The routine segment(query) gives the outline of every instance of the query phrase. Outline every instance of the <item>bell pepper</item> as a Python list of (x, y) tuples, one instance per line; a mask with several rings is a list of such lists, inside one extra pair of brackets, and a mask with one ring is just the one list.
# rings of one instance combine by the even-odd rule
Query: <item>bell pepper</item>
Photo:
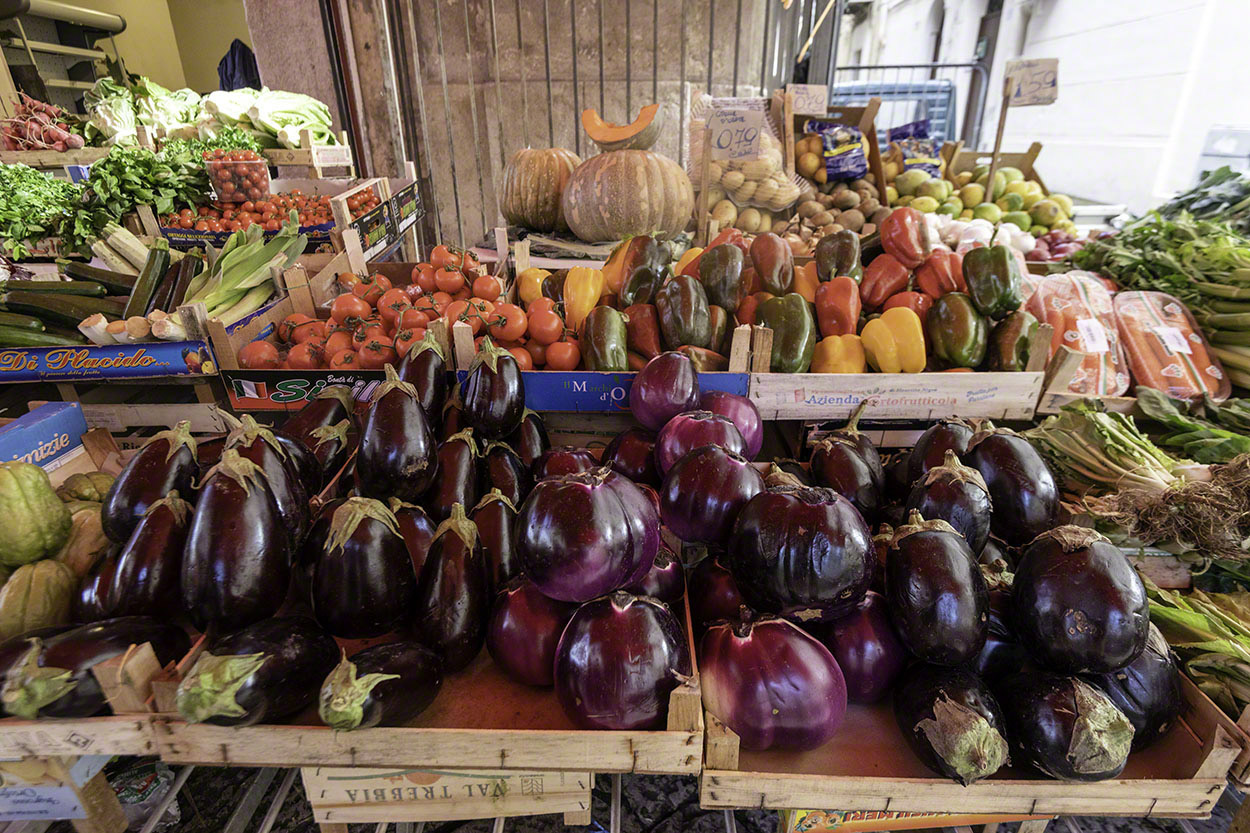
[(707, 297), (702, 284), (695, 278), (683, 275), (672, 278), (656, 294), (655, 302), (662, 339), (667, 349), (675, 349), (684, 345), (706, 348), (710, 342), (710, 323)]
[(763, 291), (762, 282), (753, 265), (748, 262), (744, 267), (742, 280), (748, 294), (755, 294)]
[(650, 302), (668, 274), (667, 248), (660, 246), (651, 236), (639, 235), (620, 245), (626, 250), (620, 265), (620, 283), (613, 287), (605, 265), (605, 285), (608, 292), (616, 293), (622, 306)]
[(1015, 258), (1008, 246), (997, 245), (988, 247), (972, 249), (965, 254), (963, 260), (963, 274), (972, 302), (981, 314), (996, 320), (1019, 308), (1023, 300), (1021, 292), (1022, 278)]
[(903, 291), (890, 296), (883, 305), (883, 310), (898, 307), (905, 307), (915, 312), (922, 322), (927, 321), (927, 315), (934, 302), (933, 298), (923, 292)]
[(860, 336), (853, 334), (831, 335), (820, 340), (816, 345), (811, 366), (811, 372), (822, 373), (863, 373), (866, 369), (866, 361), (864, 349)]
[(566, 325), (575, 332), (580, 331), (582, 324), (590, 312), (598, 303), (604, 292), (604, 276), (602, 271), (583, 267), (574, 267), (569, 270), (564, 282), (563, 293)]
[(653, 358), (662, 353), (656, 309), (652, 304), (637, 304), (624, 309), (627, 327), (627, 346), (630, 351), (635, 352), (647, 359)]
[(811, 306), (798, 293), (789, 293), (764, 302), (758, 306), (758, 316), (760, 324), (771, 329), (773, 334), (770, 368), (772, 372), (795, 373), (807, 372), (811, 364), (817, 338), (817, 329)]
[(816, 291), (820, 285), (816, 264), (812, 261), (794, 269), (794, 283), (793, 290), (804, 297), (810, 303), (814, 303)]
[(818, 276), (821, 281), (828, 281), (835, 277), (844, 275), (853, 278), (858, 284), (863, 276), (863, 266), (861, 260), (861, 249), (859, 235), (848, 228), (820, 238), (816, 245), (813, 256), (817, 266)]
[(705, 249), (697, 247), (691, 247), (684, 252), (674, 268), (674, 274), (689, 274), (694, 277), (698, 277), (699, 260)]
[(779, 236), (770, 231), (756, 236), (750, 248), (750, 258), (764, 289), (777, 295), (783, 295), (793, 290), (794, 278), (793, 252), (788, 243)]
[(616, 309), (604, 306), (596, 306), (589, 312), (579, 333), (578, 345), (585, 368), (592, 371), (622, 372), (628, 370), (627, 341), (627, 328), (624, 316)]
[(709, 372), (723, 372), (729, 369), (729, 361), (727, 357), (713, 350), (686, 345), (678, 348), (677, 352), (687, 356), (692, 362), (696, 371), (700, 373)]
[(923, 371), (926, 363), (923, 329), (919, 317), (911, 310), (904, 307), (896, 307), (867, 322), (860, 335), (868, 363), (877, 371), (887, 373), (915, 373)]
[(879, 227), (880, 242), (885, 252), (891, 254), (908, 269), (915, 269), (923, 263), (929, 254), (928, 232), (922, 215), (918, 210), (905, 206), (892, 210)]
[(717, 352), (726, 352), (726, 343), (730, 328), (728, 314), (724, 308), (714, 304), (709, 304), (709, 331), (710, 335), (708, 349)]
[(631, 350), (627, 352), (627, 364), (629, 372), (637, 372), (643, 369), (650, 360)]
[(757, 321), (757, 311), (760, 301), (754, 294), (744, 299), (742, 303), (735, 312), (735, 320), (737, 325), (754, 325)]
[(543, 296), (543, 286), (545, 279), (552, 275), (549, 271), (535, 267), (530, 267), (521, 272), (517, 277), (517, 295), (522, 305), (526, 307), (531, 303)]
[(726, 309), (737, 309), (747, 294), (745, 285), (742, 280), (743, 262), (743, 255), (737, 247), (730, 245), (722, 245), (707, 249), (699, 261), (698, 279), (703, 286), (710, 304), (718, 305)]
[(910, 278), (910, 269), (889, 253), (885, 252), (874, 258), (867, 266), (860, 287), (861, 302), (866, 309), (875, 310), (882, 306), (887, 298), (906, 289)]
[(568, 275), (568, 270), (561, 269), (554, 272), (545, 279), (542, 283), (542, 295), (558, 303), (563, 305), (564, 299), (563, 289)]
[(927, 320), (926, 329), (933, 355), (947, 366), (973, 368), (981, 364), (986, 354), (988, 331), (987, 321), (976, 309), (970, 297), (966, 293), (951, 292), (934, 301)]
[(968, 292), (962, 273), (962, 255), (944, 250), (934, 250), (915, 271), (914, 277), (916, 287), (931, 298), (936, 299), (950, 292)]
[(626, 235), (613, 249), (603, 266), (602, 270), (604, 275), (606, 290), (618, 294), (625, 278), (624, 263), (627, 252), (634, 236)]
[(1038, 319), (1029, 312), (1021, 309), (1011, 313), (995, 325), (990, 335), (987, 362), (987, 369), (994, 371), (1023, 371), (1027, 367), (1031, 344), (1039, 327)]
[(826, 337), (856, 333), (861, 310), (860, 289), (852, 277), (841, 275), (821, 284), (816, 292), (815, 301), (816, 315), (821, 334)]
[(745, 240), (744, 233), (739, 229), (731, 227), (723, 230), (716, 235), (706, 248), (709, 249), (719, 245), (728, 244), (738, 247), (742, 252), (745, 257), (749, 254), (750, 244)]

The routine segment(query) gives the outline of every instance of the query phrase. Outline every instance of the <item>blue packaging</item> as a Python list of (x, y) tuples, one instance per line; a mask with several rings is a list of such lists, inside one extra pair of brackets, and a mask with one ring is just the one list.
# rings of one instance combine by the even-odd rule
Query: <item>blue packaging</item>
[(0, 428), (0, 461), (22, 460), (46, 468), (81, 445), (81, 438), (88, 430), (81, 406), (78, 402), (60, 402), (46, 404)]

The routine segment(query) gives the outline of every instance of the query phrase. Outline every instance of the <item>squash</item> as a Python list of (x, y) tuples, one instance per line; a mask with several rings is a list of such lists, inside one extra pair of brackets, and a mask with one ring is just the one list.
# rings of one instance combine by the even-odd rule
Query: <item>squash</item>
[(658, 140), (663, 123), (659, 103), (644, 106), (636, 119), (628, 125), (619, 125), (604, 121), (594, 108), (583, 110), (581, 119), (583, 128), (592, 141), (604, 152), (629, 149), (649, 150)]
[(82, 578), (109, 549), (111, 542), (103, 532), (100, 504), (91, 504), (72, 514), (70, 535), (65, 544), (52, 559), (70, 568), (77, 578)]
[(62, 547), (69, 535), (71, 520), (69, 510), (53, 490), (47, 474), (38, 466), (20, 461), (0, 462), (0, 544), (0, 564), (17, 567), (52, 555)]
[(586, 242), (615, 241), (629, 235), (674, 236), (684, 229), (694, 210), (694, 192), (688, 176), (676, 162), (652, 151), (640, 150), (620, 150), (596, 155), (578, 166), (565, 189), (563, 204), (569, 227), (577, 237)]
[(562, 208), (562, 199), (565, 187), (575, 169), (582, 161), (574, 152), (561, 148), (537, 149), (525, 148), (514, 153), (504, 171), (500, 200), (500, 209), (508, 223), (543, 232), (564, 231), (568, 228)]
[(77, 500), (99, 502), (103, 500), (114, 480), (113, 476), (100, 470), (87, 473), (76, 473), (69, 476), (61, 486), (56, 489), (56, 494), (66, 503)]
[(7, 639), (34, 629), (66, 624), (70, 621), (71, 601), (77, 586), (77, 579), (69, 568), (53, 560), (44, 560), (18, 568), (0, 590), (0, 640)]

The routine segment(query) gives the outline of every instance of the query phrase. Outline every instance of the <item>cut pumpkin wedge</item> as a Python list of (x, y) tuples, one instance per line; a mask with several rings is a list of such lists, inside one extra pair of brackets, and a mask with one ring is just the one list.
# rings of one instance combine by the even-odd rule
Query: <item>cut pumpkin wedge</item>
[(619, 125), (609, 122), (605, 122), (593, 107), (582, 111), (582, 125), (586, 133), (603, 152), (628, 149), (643, 150), (650, 149), (658, 139), (662, 124), (660, 105), (655, 103), (643, 107), (636, 119), (627, 125)]

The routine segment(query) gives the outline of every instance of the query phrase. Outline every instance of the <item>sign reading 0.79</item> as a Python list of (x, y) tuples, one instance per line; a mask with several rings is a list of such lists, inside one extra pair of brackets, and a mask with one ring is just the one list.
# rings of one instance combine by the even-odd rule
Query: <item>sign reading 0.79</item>
[(736, 109), (734, 110), (716, 110), (708, 120), (708, 126), (711, 136), (711, 150), (710, 159), (715, 160), (742, 160), (753, 159), (759, 157), (761, 133), (764, 123), (764, 113), (758, 110)]

